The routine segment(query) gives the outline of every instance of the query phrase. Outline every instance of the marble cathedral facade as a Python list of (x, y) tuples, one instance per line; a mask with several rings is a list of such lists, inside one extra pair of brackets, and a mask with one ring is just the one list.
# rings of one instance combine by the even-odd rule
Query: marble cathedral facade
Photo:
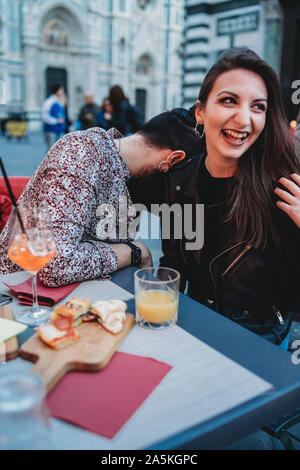
[(99, 105), (106, 96), (111, 85), (120, 84), (132, 103), (137, 104), (147, 119), (164, 110), (181, 105), (182, 89), (182, 39), (184, 23), (184, 0), (0, 0), (0, 117), (5, 117), (8, 111), (26, 111), (32, 129), (40, 126), (42, 104), (53, 83), (62, 82), (67, 90), (69, 115), (74, 120), (83, 101), (83, 94), (87, 92), (92, 93)]

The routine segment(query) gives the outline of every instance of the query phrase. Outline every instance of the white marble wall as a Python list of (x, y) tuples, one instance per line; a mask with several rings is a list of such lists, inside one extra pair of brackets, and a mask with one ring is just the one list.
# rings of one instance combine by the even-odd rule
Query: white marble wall
[[(134, 102), (136, 88), (144, 88), (147, 92), (147, 102), (146, 117), (148, 118), (172, 106), (181, 104), (182, 72), (181, 46), (182, 42), (184, 9), (184, 0), (152, 0), (144, 9), (140, 8), (138, 0), (126, 0), (125, 12), (119, 11), (119, 0), (21, 0), (22, 16), (19, 26), (23, 47), (19, 54), (12, 53), (6, 46), (7, 40), (6, 17), (8, 13), (8, 2), (16, 2), (20, 0), (0, 0), (0, 14), (4, 20), (3, 31), (6, 54), (4, 64), (0, 61), (0, 80), (9, 81), (8, 75), (13, 71), (24, 76), (24, 100), (17, 105), (27, 111), (31, 121), (31, 127), (40, 126), (40, 112), (46, 91), (46, 67), (64, 68), (67, 72), (69, 112), (71, 119), (75, 119), (82, 101), (83, 92), (88, 91), (94, 94), (96, 100), (99, 104), (107, 94), (110, 86), (120, 84), (131, 101)], [(48, 46), (43, 40), (43, 28), (52, 19), (59, 19), (68, 33), (69, 43), (67, 48)], [(136, 72), (136, 63), (143, 54), (150, 58), (151, 66), (148, 75), (141, 75)], [(11, 103), (0, 104), (0, 115), (4, 116)], [(166, 4), (170, 10), (169, 19), (165, 12)]]

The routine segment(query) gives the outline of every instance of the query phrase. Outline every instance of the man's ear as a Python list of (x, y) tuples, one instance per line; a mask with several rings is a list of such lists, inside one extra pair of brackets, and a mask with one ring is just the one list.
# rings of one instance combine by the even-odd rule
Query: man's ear
[(177, 163), (181, 161), (186, 158), (186, 153), (182, 150), (176, 150), (171, 153), (170, 153), (166, 159), (166, 161), (170, 167)]
[(198, 99), (195, 104), (195, 118), (197, 122), (201, 125), (202, 125), (204, 121), (203, 117), (203, 107), (200, 101)]

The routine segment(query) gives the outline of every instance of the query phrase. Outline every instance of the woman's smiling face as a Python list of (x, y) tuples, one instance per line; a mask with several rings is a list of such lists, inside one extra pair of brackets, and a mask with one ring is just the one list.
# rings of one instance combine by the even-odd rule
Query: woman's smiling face
[(257, 139), (264, 128), (266, 119), (267, 101), (267, 89), (263, 79), (257, 74), (251, 71), (244, 69), (236, 69), (222, 73), (216, 80), (208, 97), (206, 102), (203, 107), (198, 100), (195, 112), (197, 123), (204, 124), (208, 160), (210, 161), (210, 165), (237, 167), (239, 159)]

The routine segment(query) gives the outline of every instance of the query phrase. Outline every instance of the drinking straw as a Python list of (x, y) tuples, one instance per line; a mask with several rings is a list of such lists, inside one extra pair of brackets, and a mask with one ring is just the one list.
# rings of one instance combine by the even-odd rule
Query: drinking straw
[(8, 179), (4, 165), (0, 156), (0, 163), (1, 169), (5, 182), (7, 188), (12, 204), (16, 211), (17, 215), (21, 228), (22, 232), (25, 233), (24, 225), (18, 208), (17, 205), (16, 200), (13, 193), (11, 186)]

